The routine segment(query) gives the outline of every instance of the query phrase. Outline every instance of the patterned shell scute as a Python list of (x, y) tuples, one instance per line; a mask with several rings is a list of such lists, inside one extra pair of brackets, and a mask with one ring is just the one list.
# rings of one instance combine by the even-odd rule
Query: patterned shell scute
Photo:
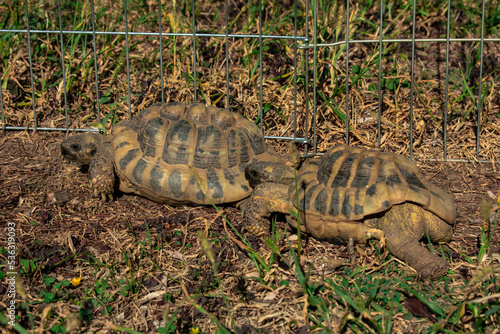
[(120, 177), (128, 180), (135, 192), (145, 195), (150, 198), (168, 203), (187, 203), (208, 204), (207, 196), (216, 203), (237, 201), (247, 196), (252, 191), (244, 176), (244, 165), (257, 156), (267, 153), (268, 149), (261, 131), (254, 123), (237, 114), (221, 109), (200, 104), (188, 104), (178, 103), (160, 104), (150, 106), (130, 120), (120, 122), (114, 127), (112, 144), (115, 154), (115, 161)]
[[(452, 222), (455, 218), (455, 210), (452, 199), (442, 190), (429, 183), (418, 168), (410, 159), (395, 154), (341, 145), (330, 150), (320, 159), (309, 162), (302, 167), (298, 176), (298, 187), (299, 209), (303, 211), (315, 212), (327, 217), (333, 221), (352, 221), (361, 220), (366, 216), (385, 211), (394, 205), (408, 201), (416, 203), (447, 221)], [(292, 199), (296, 197), (295, 186), (291, 191)]]

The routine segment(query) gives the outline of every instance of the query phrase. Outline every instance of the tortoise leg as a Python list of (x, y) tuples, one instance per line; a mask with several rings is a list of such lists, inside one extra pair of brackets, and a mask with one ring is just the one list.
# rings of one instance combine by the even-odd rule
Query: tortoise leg
[(451, 237), (451, 226), (436, 216), (417, 205), (409, 203), (394, 206), (379, 220), (379, 227), (383, 230), (386, 237), (387, 246), (393, 255), (406, 262), (417, 271), (419, 279), (437, 279), (443, 276), (449, 268), (448, 262), (444, 259), (430, 252), (425, 248), (420, 245), (419, 240), (428, 232), (432, 241), (448, 241)]
[(243, 216), (245, 229), (252, 234), (257, 236), (267, 234), (269, 229), (269, 221), (267, 218), (274, 212), (291, 213), (288, 211), (292, 208), (288, 195), (288, 186), (282, 184), (272, 183), (262, 183), (255, 188), (249, 198), (239, 203), (239, 206)]
[(114, 191), (115, 179), (115, 170), (113, 160), (113, 151), (110, 143), (106, 143), (99, 147), (99, 148), (91, 162), (89, 168), (91, 176), (91, 183), (94, 190), (94, 196), (100, 196), (104, 201), (108, 198), (112, 200)]

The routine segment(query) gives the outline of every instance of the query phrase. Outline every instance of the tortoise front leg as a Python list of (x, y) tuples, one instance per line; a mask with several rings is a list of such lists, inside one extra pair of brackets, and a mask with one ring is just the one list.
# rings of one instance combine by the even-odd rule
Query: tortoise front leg
[(115, 180), (115, 169), (113, 161), (113, 152), (111, 143), (105, 143), (100, 146), (90, 164), (89, 170), (91, 175), (91, 184), (94, 189), (94, 196), (100, 196), (104, 201), (108, 198), (112, 201), (114, 192)]
[(292, 208), (288, 195), (288, 186), (286, 185), (274, 183), (262, 183), (256, 187), (249, 198), (240, 202), (239, 205), (243, 216), (245, 229), (252, 234), (258, 236), (268, 234), (269, 228), (269, 222), (268, 218), (272, 212), (279, 212), (287, 214), (290, 214), (289, 210)]
[[(404, 204), (394, 206), (379, 220), (379, 227), (383, 230), (386, 237), (387, 246), (393, 255), (406, 262), (417, 271), (418, 279), (437, 279), (443, 276), (449, 270), (449, 263), (444, 259), (430, 252), (425, 248), (420, 245), (419, 241), (428, 231), (432, 241), (449, 241), (451, 234), (445, 231), (451, 231), (451, 226), (436, 216), (417, 205), (409, 203)], [(437, 230), (445, 232), (439, 233), (441, 237), (435, 238), (435, 234), (428, 230), (430, 226)]]

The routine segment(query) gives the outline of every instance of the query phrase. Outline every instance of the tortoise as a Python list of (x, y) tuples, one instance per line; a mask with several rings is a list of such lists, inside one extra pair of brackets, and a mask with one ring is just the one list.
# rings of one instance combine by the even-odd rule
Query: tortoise
[(298, 170), (296, 179), (284, 184), (268, 181), (273, 169), (279, 172), (280, 166), (275, 164), (271, 167), (262, 162), (246, 168), (246, 173), (251, 185), (255, 188), (251, 196), (240, 204), (246, 230), (257, 235), (265, 233), (269, 225), (267, 218), (273, 212), (285, 213), (289, 224), (297, 229), (297, 220), (293, 217), (300, 217), (300, 230), (306, 232), (319, 239), (334, 241), (363, 243), (372, 238), (378, 239), (386, 243), (391, 253), (408, 264), (416, 270), (419, 279), (436, 279), (442, 277), (450, 267), (446, 260), (430, 252), (420, 244), (419, 240), (427, 234), (432, 242), (446, 242), (451, 240), (456, 216), (454, 202), (448, 194), (431, 184), (411, 160), (400, 155), (344, 145), (340, 145), (331, 149), (318, 159), (307, 162)]
[(245, 176), (244, 169), (246, 165), (259, 161), (281, 163), (282, 159), (265, 141), (261, 130), (251, 121), (238, 114), (212, 106), (207, 107), (203, 104), (165, 103), (157, 103), (145, 109), (131, 119), (118, 122), (114, 127), (111, 135), (103, 135), (96, 133), (87, 133), (68, 137), (61, 144), (61, 154), (70, 160), (88, 164), (95, 196), (101, 195), (103, 200), (112, 199), (115, 187), (125, 193), (133, 193), (161, 203), (172, 205), (189, 205), (218, 204), (235, 202), (249, 196), (252, 190)]

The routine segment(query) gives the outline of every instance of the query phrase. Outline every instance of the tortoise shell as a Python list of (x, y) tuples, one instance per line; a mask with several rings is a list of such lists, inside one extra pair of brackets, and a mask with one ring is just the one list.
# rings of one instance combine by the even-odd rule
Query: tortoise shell
[(300, 212), (310, 215), (320, 215), (328, 221), (339, 222), (359, 221), (367, 217), (387, 210), (394, 205), (406, 202), (412, 202), (418, 204), (450, 224), (455, 221), (455, 209), (452, 198), (442, 190), (431, 184), (423, 175), (417, 166), (409, 158), (391, 153), (341, 145), (330, 150), (320, 159), (308, 162), (299, 170), (296, 187), (293, 183), (290, 189), (291, 203), (298, 203)]
[(159, 103), (149, 107), (130, 120), (120, 122), (114, 127), (112, 145), (114, 153), (114, 161), (119, 181), (124, 182), (131, 192), (147, 197), (153, 200), (169, 204), (217, 204), (238, 201), (248, 196), (252, 189), (245, 178), (244, 169), (247, 164), (257, 159), (279, 162), (279, 157), (266, 143), (260, 129), (252, 122), (239, 115), (226, 110), (200, 104), (189, 104), (177, 103), (165, 104)]

